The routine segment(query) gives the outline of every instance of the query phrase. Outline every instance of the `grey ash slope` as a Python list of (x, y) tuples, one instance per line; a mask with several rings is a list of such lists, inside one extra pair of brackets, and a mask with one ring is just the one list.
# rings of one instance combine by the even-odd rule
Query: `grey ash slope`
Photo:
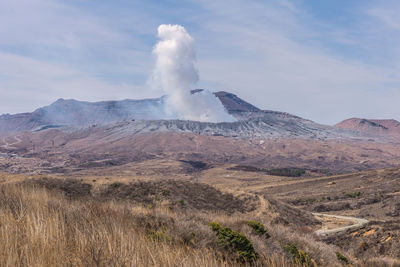
[[(228, 112), (239, 121), (231, 123), (205, 123), (192, 121), (172, 120), (164, 120), (167, 116), (164, 111), (165, 97), (151, 99), (93, 102), (86, 102), (60, 99), (48, 106), (38, 109), (33, 112), (13, 115), (0, 115), (0, 134), (5, 135), (15, 132), (24, 131), (35, 131), (62, 126), (83, 127), (101, 126), (118, 129), (120, 135), (154, 132), (183, 132), (203, 135), (252, 138), (296, 138), (319, 139), (363, 139), (376, 138), (376, 135), (363, 133), (322, 125), (287, 113), (281, 112), (262, 110), (250, 104), (233, 94), (223, 91), (215, 93)], [(199, 89), (191, 93), (202, 91)]]
[(92, 102), (86, 102), (74, 100), (68, 100), (60, 99), (50, 105), (38, 109), (31, 113), (26, 113), (11, 115), (8, 114), (0, 116), (0, 134), (37, 129), (42, 126), (50, 125), (87, 126), (95, 124), (106, 124), (135, 118), (146, 119), (158, 119), (158, 117), (153, 115), (162, 111), (163, 105), (163, 97), (156, 99), (132, 100)]
[(117, 138), (134, 134), (142, 134), (158, 132), (192, 133), (207, 136), (219, 136), (239, 138), (254, 138), (258, 139), (269, 138), (285, 138), (316, 139), (320, 140), (331, 139), (353, 141), (380, 140), (378, 136), (370, 135), (365, 134), (318, 124), (308, 120), (294, 118), (279, 114), (265, 112), (256, 116), (252, 113), (242, 113), (239, 115), (251, 117), (250, 119), (229, 123), (211, 123), (191, 121), (175, 120), (141, 120), (121, 122), (98, 127), (98, 129), (110, 131)]
[[(165, 113), (165, 97), (150, 99), (113, 101), (89, 102), (60, 99), (48, 106), (42, 107), (30, 113), (24, 113), (12, 115), (7, 114), (0, 116), (0, 133), (9, 133), (13, 132), (34, 130), (44, 126), (55, 126), (59, 125), (68, 126), (90, 126), (94, 124), (99, 124), (101, 125), (123, 121), (132, 120), (157, 120), (164, 119), (168, 117)], [(248, 119), (249, 113), (254, 113), (261, 112), (261, 110), (242, 100), (235, 95), (223, 92), (214, 93), (221, 101), (229, 113), (233, 114), (239, 119)], [(193, 94), (200, 91), (203, 89), (193, 90)]]

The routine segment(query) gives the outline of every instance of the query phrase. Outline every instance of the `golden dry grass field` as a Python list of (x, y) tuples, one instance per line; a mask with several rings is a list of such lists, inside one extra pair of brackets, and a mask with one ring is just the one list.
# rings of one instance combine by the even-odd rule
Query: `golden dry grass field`
[[(397, 266), (399, 239), (398, 221), (395, 212), (399, 189), (398, 185), (399, 169), (388, 169), (325, 177), (294, 177), (272, 176), (261, 170), (244, 170), (232, 164), (216, 164), (204, 169), (191, 168), (189, 163), (170, 160), (153, 160), (137, 164), (93, 170), (86, 170), (67, 175), (26, 175), (0, 174), (1, 189), (0, 194), (0, 228), (2, 252), (0, 266), (225, 266), (240, 265), (269, 266), (290, 266), (294, 265), (327, 266), (347, 265), (335, 255), (337, 251), (355, 266)], [(259, 257), (253, 262), (238, 260), (235, 248), (220, 242), (209, 226), (209, 222), (216, 222), (246, 236)], [(365, 228), (326, 237), (316, 236), (313, 231), (326, 227), (331, 228), (343, 226), (345, 221), (314, 217), (310, 212), (321, 211), (326, 205), (326, 214), (351, 215), (368, 218), (371, 222)], [(257, 221), (263, 225), (269, 237), (256, 235), (248, 225), (248, 221)], [(348, 187), (360, 190), (360, 195), (348, 196)], [(299, 253), (292, 253), (288, 248), (293, 243)]]

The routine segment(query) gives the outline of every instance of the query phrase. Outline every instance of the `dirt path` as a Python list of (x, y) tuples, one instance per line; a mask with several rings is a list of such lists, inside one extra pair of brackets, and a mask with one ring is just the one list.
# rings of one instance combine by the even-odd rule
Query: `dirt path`
[(326, 235), (338, 233), (346, 231), (350, 229), (355, 229), (360, 228), (367, 224), (369, 221), (365, 219), (353, 217), (344, 216), (336, 215), (332, 215), (317, 213), (313, 213), (313, 215), (317, 216), (334, 218), (342, 220), (346, 220), (354, 223), (352, 225), (344, 226), (332, 229), (321, 229), (314, 232), (318, 235)]
[(4, 137), (2, 138), (2, 142), (4, 143), (1, 147), (8, 150), (11, 149), (15, 149), (17, 148), (13, 146), (16, 145), (22, 142), (22, 141), (19, 136), (12, 136), (13, 139), (14, 137), (15, 142), (11, 143), (7, 142), (7, 138), (11, 137), (9, 135), (8, 137)]

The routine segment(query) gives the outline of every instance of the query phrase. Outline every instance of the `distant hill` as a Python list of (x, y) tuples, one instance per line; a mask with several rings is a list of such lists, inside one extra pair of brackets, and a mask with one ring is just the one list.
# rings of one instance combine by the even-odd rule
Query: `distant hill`
[(400, 137), (400, 124), (397, 120), (391, 119), (386, 120), (366, 119), (356, 118), (353, 118), (342, 121), (334, 126), (338, 128), (361, 132), (369, 134), (385, 135), (388, 136)]

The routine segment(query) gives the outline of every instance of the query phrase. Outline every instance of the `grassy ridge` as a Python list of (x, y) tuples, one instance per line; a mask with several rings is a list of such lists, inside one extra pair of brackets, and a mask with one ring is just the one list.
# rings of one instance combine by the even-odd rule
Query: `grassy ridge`
[[(202, 229), (196, 229), (196, 245), (190, 236), (185, 236), (185, 230), (191, 228), (189, 224), (195, 222), (180, 218), (177, 214), (161, 208), (157, 209), (151, 209), (139, 206), (126, 205), (111, 201), (104, 203), (96, 203), (90, 200), (70, 200), (57, 193), (53, 193), (44, 189), (22, 186), (9, 185), (0, 187), (0, 246), (0, 266), (230, 266), (237, 263), (234, 259), (213, 247), (214, 234), (209, 230), (207, 225)], [(259, 264), (270, 266), (286, 266), (285, 258), (278, 257), (261, 258)], [(177, 232), (173, 236), (167, 228), (172, 227), (166, 223), (172, 220), (181, 221), (171, 230)], [(223, 217), (218, 218), (223, 221)]]

